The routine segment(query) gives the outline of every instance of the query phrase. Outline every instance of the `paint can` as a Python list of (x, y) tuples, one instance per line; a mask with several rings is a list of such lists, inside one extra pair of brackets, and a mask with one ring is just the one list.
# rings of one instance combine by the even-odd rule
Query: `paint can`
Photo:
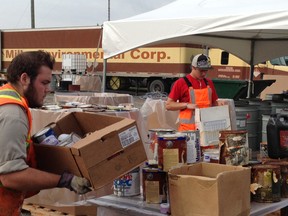
[(148, 130), (148, 138), (149, 150), (148, 157), (149, 163), (158, 163), (158, 136), (166, 134), (170, 134), (175, 133), (175, 130), (173, 129), (164, 129), (158, 128), (160, 129), (152, 129)]
[(148, 203), (163, 203), (167, 202), (168, 192), (167, 176), (167, 172), (165, 172), (157, 168), (145, 167), (142, 169), (143, 187), (143, 196), (144, 200)]
[(219, 131), (220, 149), (220, 162), (221, 164), (234, 165), (243, 165), (248, 164), (249, 160), (248, 136), (247, 131), (243, 130), (221, 130), (223, 131)]
[(186, 152), (187, 148), (186, 141), (186, 134), (182, 133), (175, 133), (173, 134), (167, 134), (158, 136), (158, 167), (162, 170), (167, 171), (174, 166), (177, 166), (182, 163), (186, 163), (187, 158), (187, 154)]
[(250, 186), (252, 194), (252, 200), (259, 202), (267, 203), (274, 202), (279, 202), (281, 199), (281, 188), (280, 190), (281, 182), (281, 173), (280, 166), (276, 165), (253, 165), (251, 169), (251, 186)]
[(70, 147), (75, 143), (81, 139), (81, 137), (75, 133), (73, 132), (69, 134), (63, 134), (59, 135), (58, 139), (59, 143), (58, 146), (63, 146)]
[(140, 169), (139, 167), (135, 169), (121, 177), (114, 180), (113, 185), (114, 191), (114, 195), (122, 197), (135, 196), (140, 194)]
[(54, 131), (50, 126), (48, 126), (38, 132), (34, 135), (33, 134), (32, 140), (36, 143), (40, 144), (53, 145), (58, 145), (58, 140)]
[(186, 163), (189, 164), (193, 163), (198, 162), (201, 160), (201, 156), (200, 139), (200, 134), (199, 130), (189, 130), (185, 131), (182, 131), (180, 132), (186, 134), (187, 153), (187, 159)]
[(264, 164), (275, 165), (280, 166), (281, 174), (281, 197), (284, 198), (288, 198), (288, 163), (287, 161), (279, 160), (277, 161), (268, 161)]

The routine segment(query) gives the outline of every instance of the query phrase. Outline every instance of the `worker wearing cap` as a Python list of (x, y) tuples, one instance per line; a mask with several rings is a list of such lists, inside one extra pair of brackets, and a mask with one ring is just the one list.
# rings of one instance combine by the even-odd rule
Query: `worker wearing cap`
[(180, 124), (178, 129), (179, 131), (194, 130), (196, 129), (195, 122), (195, 108), (203, 108), (210, 107), (214, 105), (218, 105), (217, 102), (218, 97), (213, 83), (210, 79), (206, 78), (207, 73), (211, 67), (210, 59), (207, 55), (201, 54), (197, 54), (193, 59), (191, 65), (192, 68), (190, 73), (185, 77), (179, 79), (175, 82), (167, 100), (166, 107), (167, 110), (180, 110), (179, 119)]

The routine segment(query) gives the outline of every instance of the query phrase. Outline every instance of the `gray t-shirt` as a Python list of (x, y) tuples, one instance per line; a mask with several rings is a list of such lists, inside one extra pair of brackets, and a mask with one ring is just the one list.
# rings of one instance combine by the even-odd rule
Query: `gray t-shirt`
[(22, 170), (28, 168), (28, 166), (25, 161), (27, 156), (26, 149), (26, 139), (29, 125), (27, 116), (24, 110), (21, 106), (12, 104), (8, 104), (0, 106), (0, 174), (8, 173)]

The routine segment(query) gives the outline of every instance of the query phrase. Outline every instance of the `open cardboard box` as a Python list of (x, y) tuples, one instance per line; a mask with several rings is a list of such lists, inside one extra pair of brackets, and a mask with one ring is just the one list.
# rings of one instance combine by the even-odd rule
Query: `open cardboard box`
[(250, 180), (251, 172), (250, 168), (246, 168), (239, 166), (233, 166), (211, 163), (198, 163), (190, 165), (184, 165), (180, 167), (174, 168), (169, 171), (169, 190), (171, 210), (172, 215), (183, 216), (205, 215), (214, 216), (229, 216), (234, 215), (245, 216), (250, 214)]
[(58, 174), (62, 174), (65, 170), (79, 176), (83, 176), (89, 179), (94, 189), (98, 189), (111, 182), (115, 179), (130, 171), (144, 162), (147, 158), (137, 127), (135, 120), (119, 117), (109, 116), (92, 113), (73, 112), (58, 120), (52, 127), (57, 136), (64, 133), (69, 134), (73, 132), (84, 138), (75, 143), (72, 147), (50, 146), (48, 145), (34, 144), (38, 166), (39, 169)]

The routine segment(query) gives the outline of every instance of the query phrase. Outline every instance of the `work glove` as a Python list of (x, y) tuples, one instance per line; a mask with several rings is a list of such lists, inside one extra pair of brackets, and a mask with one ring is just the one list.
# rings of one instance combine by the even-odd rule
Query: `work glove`
[(62, 188), (67, 188), (72, 191), (76, 192), (78, 194), (84, 194), (92, 190), (90, 189), (91, 185), (90, 183), (87, 179), (80, 177), (79, 177), (67, 172), (64, 172), (61, 176), (59, 181), (57, 185), (57, 187)]

